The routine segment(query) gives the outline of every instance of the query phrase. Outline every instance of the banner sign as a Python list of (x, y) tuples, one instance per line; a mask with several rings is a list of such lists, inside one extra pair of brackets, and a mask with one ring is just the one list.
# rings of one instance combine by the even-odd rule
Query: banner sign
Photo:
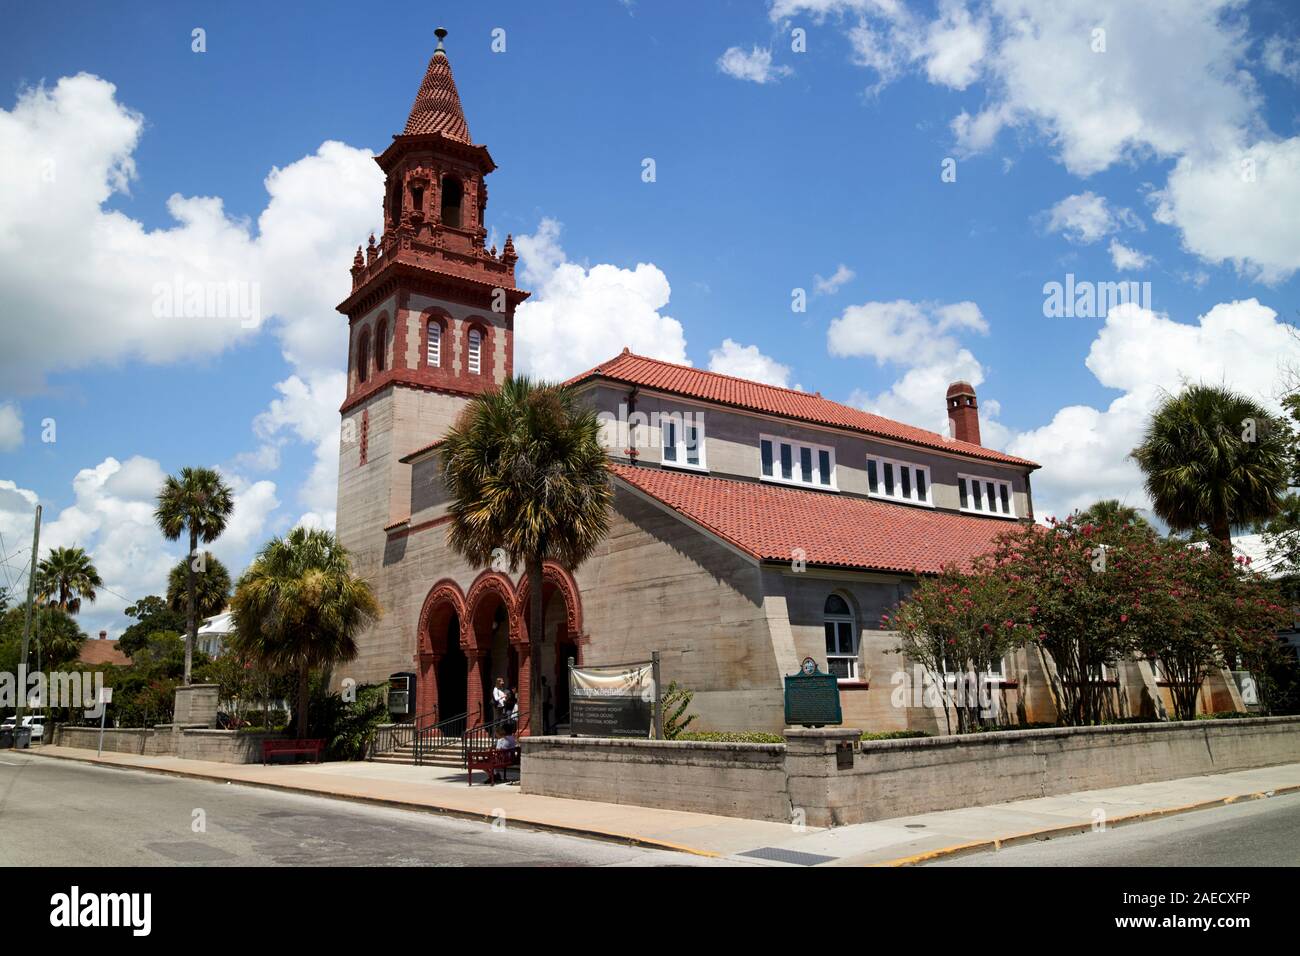
[(651, 662), (607, 667), (570, 667), (570, 734), (580, 736), (649, 738), (655, 692)]

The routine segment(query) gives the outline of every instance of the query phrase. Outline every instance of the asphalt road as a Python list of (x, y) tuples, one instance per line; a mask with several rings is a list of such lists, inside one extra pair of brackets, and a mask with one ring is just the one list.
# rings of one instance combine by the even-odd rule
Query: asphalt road
[(1290, 794), (1263, 800), (1254, 800), (1122, 826), (1107, 830), (1018, 845), (994, 852), (982, 852), (934, 862), (932, 866), (971, 867), (1121, 866), (1126, 867), (1217, 866), (1300, 866), (1300, 794)]
[(697, 865), (708, 861), (686, 854), (640, 848), (509, 826), (504, 826), (263, 789), (112, 769), (0, 751), (0, 866), (294, 866), (299, 865), (404, 866), (602, 866)]

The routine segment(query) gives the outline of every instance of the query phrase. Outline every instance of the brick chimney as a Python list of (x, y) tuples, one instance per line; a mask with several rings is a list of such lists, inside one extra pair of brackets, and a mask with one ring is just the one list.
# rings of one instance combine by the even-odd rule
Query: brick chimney
[(975, 391), (972, 385), (964, 380), (952, 383), (948, 388), (946, 395), (951, 436), (955, 439), (977, 445), (981, 444), (977, 400)]

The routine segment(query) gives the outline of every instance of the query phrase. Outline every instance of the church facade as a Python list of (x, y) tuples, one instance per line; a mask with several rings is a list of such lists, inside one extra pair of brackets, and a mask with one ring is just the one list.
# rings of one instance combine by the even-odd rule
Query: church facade
[[(1012, 522), (1033, 521), (1032, 462), (981, 445), (976, 390), (960, 381), (935, 398), (948, 408), (951, 435), (930, 432), (807, 394), (622, 352), (568, 383), (602, 416), (614, 494), (610, 533), (581, 568), (546, 567), (544, 633), (527, 634), (528, 585), (521, 572), (469, 566), (447, 543), (448, 502), (438, 475), (439, 441), (471, 398), (499, 386), (514, 370), (514, 311), (529, 294), (516, 286), (514, 243), (486, 249), (487, 176), (497, 167), (487, 149), (472, 140), (441, 36), (404, 128), (377, 160), (386, 175), (383, 234), (355, 255), (351, 293), (338, 307), (350, 322), (348, 384), (342, 414), (337, 532), (359, 573), (374, 585), (385, 616), (362, 636), (360, 657), (337, 675), (371, 683), (401, 672), (416, 673), (416, 715), (425, 724), (467, 713), (470, 724), (482, 719), (497, 677), (518, 690), (523, 715), (538, 694), (543, 725), (523, 732), (550, 731), (567, 723), (567, 661), (590, 665), (646, 660), (658, 650), (664, 678), (692, 691), (699, 730), (772, 731), (783, 725), (783, 680), (808, 656), (839, 678), (845, 724), (871, 730), (944, 730), (944, 717), (915, 688), (917, 677), (879, 621), (922, 575), (971, 560)], [(985, 679), (1005, 720), (1051, 720), (1051, 696), (1036, 655), (1021, 653), (991, 664)], [(1141, 714), (1162, 696), (1146, 662), (1131, 662), (1114, 675), (1117, 714)], [(1207, 709), (1234, 709), (1231, 686), (1207, 690)], [(542, 683), (530, 687), (533, 657)]]

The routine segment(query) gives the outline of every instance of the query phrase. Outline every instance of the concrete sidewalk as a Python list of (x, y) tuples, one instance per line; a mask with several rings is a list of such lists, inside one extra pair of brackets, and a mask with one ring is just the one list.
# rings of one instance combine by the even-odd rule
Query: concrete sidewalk
[(236, 765), (168, 757), (105, 753), (99, 757), (83, 749), (45, 746), (27, 752), (40, 757), (76, 760), (105, 766), (250, 785), (460, 816), (601, 838), (728, 859), (738, 863), (777, 865), (909, 865), (951, 854), (993, 849), (1027, 840), (1044, 839), (1300, 789), (1300, 764), (1295, 764), (1063, 795), (982, 807), (946, 811), (832, 829), (797, 829), (791, 825), (686, 812), (522, 794), (516, 785), (466, 785), (464, 771), (364, 762), (282, 765)]

